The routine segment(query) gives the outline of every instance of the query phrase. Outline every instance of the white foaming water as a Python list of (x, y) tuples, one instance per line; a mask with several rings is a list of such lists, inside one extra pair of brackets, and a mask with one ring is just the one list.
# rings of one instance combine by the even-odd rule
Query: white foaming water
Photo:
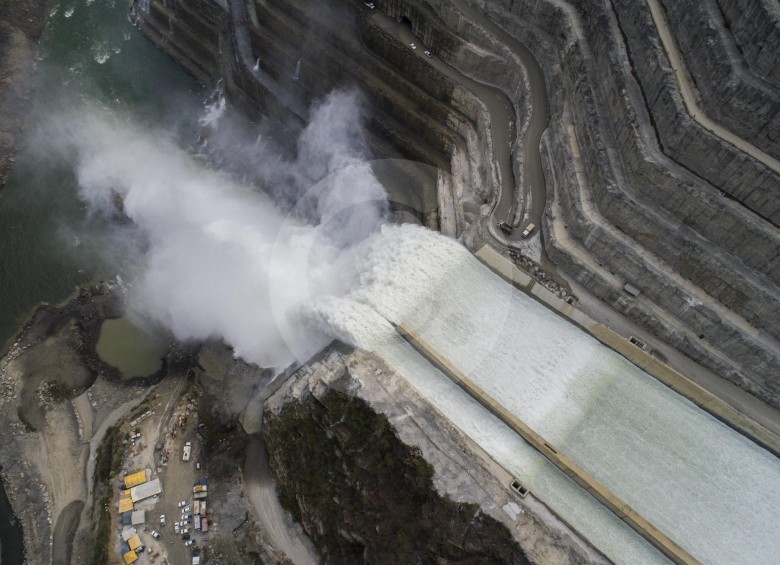
[(615, 353), (495, 276), (458, 244), (421, 228), (384, 226), (382, 234), (366, 245), (353, 291), (345, 298), (320, 301), (310, 315), (334, 335), (379, 354), (454, 422), (617, 563), (646, 563), (666, 560), (471, 399), (398, 337), (386, 320), (409, 325), (464, 373), (611, 489), (703, 563), (776, 563), (780, 554), (780, 465), (776, 458), (694, 406)]
[(224, 115), (226, 108), (226, 98), (220, 93), (215, 102), (205, 105), (205, 113), (203, 117), (199, 119), (199, 124), (204, 127), (216, 129), (220, 118)]

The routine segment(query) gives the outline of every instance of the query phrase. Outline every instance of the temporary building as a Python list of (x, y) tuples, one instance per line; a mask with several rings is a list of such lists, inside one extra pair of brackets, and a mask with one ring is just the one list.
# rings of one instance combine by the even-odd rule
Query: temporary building
[(132, 551), (136, 551), (142, 544), (140, 539), (137, 533), (130, 537), (127, 541), (128, 545)]
[(125, 476), (124, 481), (126, 488), (130, 488), (147, 482), (149, 478), (150, 473), (148, 469)]
[(131, 525), (132, 521), (132, 513), (128, 511), (121, 514), (121, 524), (124, 525)]
[(138, 511), (133, 511), (131, 518), (131, 524), (135, 526), (136, 525), (140, 525), (145, 523), (145, 512), (142, 510)]
[(133, 510), (133, 500), (130, 497), (119, 499), (119, 506), (118, 510), (119, 514)]
[(123, 555), (123, 558), (126, 565), (129, 565), (133, 563), (138, 560), (138, 556), (137, 556), (136, 552), (131, 550)]
[(137, 533), (137, 532), (136, 528), (129, 527), (123, 529), (121, 534), (123, 541), (127, 542), (131, 537)]
[(161, 493), (161, 484), (159, 479), (156, 479), (131, 488), (131, 498), (134, 503), (150, 497)]

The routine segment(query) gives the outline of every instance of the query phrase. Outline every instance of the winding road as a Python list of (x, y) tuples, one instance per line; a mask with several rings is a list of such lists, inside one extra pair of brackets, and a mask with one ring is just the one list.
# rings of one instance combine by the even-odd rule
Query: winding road
[[(483, 14), (474, 9), (462, 0), (452, 0), (452, 4), (467, 18), (495, 36), (515, 53), (522, 62), (527, 74), (531, 97), (532, 108), (522, 145), (524, 153), (524, 187), (518, 187), (528, 200), (524, 204), (523, 215), (515, 214), (521, 221), (517, 227), (525, 226), (529, 221), (539, 226), (545, 205), (546, 195), (545, 179), (541, 160), (540, 143), (542, 135), (548, 126), (549, 118), (547, 90), (543, 71), (537, 60), (526, 46)], [(518, 199), (513, 185), (511, 192), (505, 184), (494, 212), (494, 220), (503, 219), (511, 220), (510, 215)], [(513, 241), (521, 240), (521, 230), (516, 230), (506, 239)], [(506, 147), (494, 143), (494, 150), (503, 152)]]
[(525, 46), (487, 18), (459, 0), (453, 0), (453, 4), (466, 16), (497, 37), (514, 51), (524, 64), (531, 88), (532, 110), (523, 142), (524, 187), (516, 186), (512, 162), (512, 152), (517, 148), (516, 113), (511, 101), (498, 87), (485, 84), (467, 76), (435, 55), (429, 57), (424, 54), (425, 47), (419, 38), (414, 36), (408, 23), (399, 23), (383, 13), (377, 12), (371, 14), (372, 21), (404, 45), (415, 43), (418, 47), (413, 53), (446, 76), (475, 94), (489, 111), (492, 148), (500, 176), (499, 194), (490, 217), (490, 233), (498, 245), (507, 246), (522, 239), (521, 230), (517, 229), (511, 234), (505, 234), (496, 227), (499, 219), (512, 223), (513, 218), (519, 218), (517, 225), (521, 227), (531, 223), (539, 225), (545, 204), (545, 182), (539, 146), (542, 135), (548, 124), (547, 96), (543, 73), (538, 63)]

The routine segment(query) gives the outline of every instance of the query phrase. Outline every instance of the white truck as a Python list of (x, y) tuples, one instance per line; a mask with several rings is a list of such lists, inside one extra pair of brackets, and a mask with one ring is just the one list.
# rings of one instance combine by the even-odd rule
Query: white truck
[(533, 231), (535, 229), (535, 225), (533, 223), (529, 223), (524, 230), (523, 229), (522, 236), (523, 238), (527, 238)]

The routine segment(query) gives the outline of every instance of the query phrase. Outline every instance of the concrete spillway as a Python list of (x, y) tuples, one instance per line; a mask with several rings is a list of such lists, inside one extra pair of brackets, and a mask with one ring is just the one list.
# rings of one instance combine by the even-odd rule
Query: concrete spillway
[(412, 330), (402, 325), (396, 327), (396, 331), (419, 352), (471, 396), (529, 443), (535, 449), (568, 476), (676, 564), (685, 565), (694, 565), (699, 563), (668, 536), (655, 527), (581, 467), (558, 450), (482, 389), (443, 358)]
[(456, 243), (421, 229), (387, 227), (381, 244), (367, 254), (361, 289), (352, 294), (352, 303), (331, 311), (330, 324), (359, 345), (377, 352), (445, 414), (614, 561), (624, 563), (664, 562), (664, 557), (578, 487), (415, 352), (382, 318), (410, 327), (461, 371), (692, 555), (703, 563), (772, 563), (780, 553), (780, 527), (774, 517), (780, 501), (780, 464), (776, 458), (657, 382), (641, 370), (496, 277)]

